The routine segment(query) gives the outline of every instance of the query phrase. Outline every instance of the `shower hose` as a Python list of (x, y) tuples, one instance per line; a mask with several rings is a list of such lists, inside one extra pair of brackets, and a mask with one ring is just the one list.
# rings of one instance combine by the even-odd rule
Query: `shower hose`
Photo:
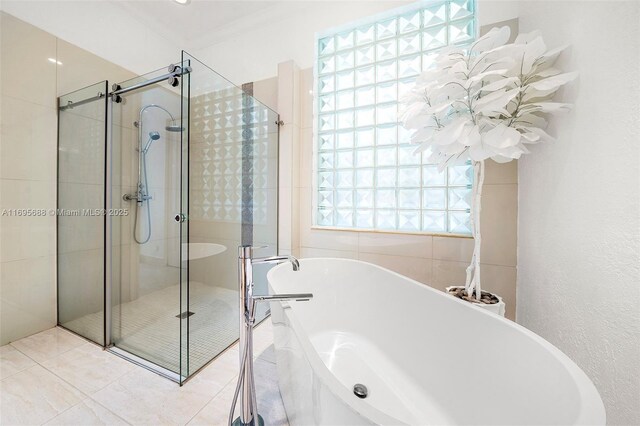
[[(252, 346), (252, 330), (246, 337), (243, 349), (243, 353), (237, 385), (236, 386), (232, 403), (230, 410), (228, 422), (228, 426), (232, 426), (233, 422), (233, 416), (239, 396), (240, 390), (244, 382), (244, 375), (248, 362), (253, 361), (248, 359), (249, 348)], [(251, 403), (254, 410), (252, 413), (253, 415), (253, 420), (252, 422), (254, 426), (258, 426), (258, 418), (256, 397), (255, 382), (252, 380), (251, 387)], [(255, 311), (256, 302), (253, 300), (253, 311)], [(253, 329), (253, 318), (250, 319)]]
[[(139, 244), (144, 244), (148, 242), (151, 236), (151, 220), (149, 199), (147, 196), (148, 181), (147, 178), (147, 171), (146, 152), (142, 152), (143, 175), (144, 183), (143, 185), (139, 185), (139, 195), (143, 200), (139, 200), (138, 205), (135, 211), (134, 226), (134, 237), (135, 241)], [(137, 234), (138, 224), (138, 220), (139, 212), (145, 202), (146, 202), (147, 219), (148, 226), (147, 235), (143, 242), (139, 240)], [(143, 186), (144, 190), (140, 187)]]

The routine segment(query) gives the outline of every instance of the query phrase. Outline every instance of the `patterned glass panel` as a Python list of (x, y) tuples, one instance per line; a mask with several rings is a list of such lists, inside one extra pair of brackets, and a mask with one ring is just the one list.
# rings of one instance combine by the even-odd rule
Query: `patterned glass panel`
[(428, 163), (425, 155), (415, 153), (416, 146), (409, 143), (411, 134), (398, 124), (398, 102), (413, 85), (417, 76), (432, 65), (438, 50), (448, 45), (466, 45), (475, 38), (475, 0), (443, 0), (420, 4), (417, 8), (390, 12), (383, 18), (320, 37), (317, 41), (316, 88), (316, 169), (317, 177), (315, 222), (318, 226), (434, 233), (471, 234), (470, 215), (473, 177), (471, 164), (453, 166), (440, 173), (437, 166)]
[[(192, 124), (191, 133), (192, 143), (190, 190), (190, 218), (198, 220), (221, 221), (235, 223), (241, 223), (242, 207), (242, 140), (250, 139), (253, 145), (252, 165), (254, 189), (267, 189), (270, 181), (269, 168), (269, 159), (273, 154), (271, 150), (271, 123), (269, 111), (254, 100), (235, 87), (227, 87), (191, 97), (190, 119)], [(255, 191), (256, 196), (253, 201), (253, 224), (262, 225), (267, 223), (267, 199), (260, 196), (260, 191)], [(322, 156), (323, 163), (318, 167), (329, 170), (333, 168), (333, 151), (327, 151), (327, 157)], [(333, 134), (318, 138), (324, 144), (321, 148), (332, 149)], [(326, 110), (331, 110), (333, 103), (333, 93), (323, 99)], [(323, 126), (330, 129), (334, 114), (327, 114), (323, 119), (327, 123)]]

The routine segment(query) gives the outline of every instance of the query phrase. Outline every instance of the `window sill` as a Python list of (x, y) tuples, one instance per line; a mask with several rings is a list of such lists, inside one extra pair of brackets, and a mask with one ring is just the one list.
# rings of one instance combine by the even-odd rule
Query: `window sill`
[(423, 232), (400, 231), (398, 230), (393, 231), (389, 230), (363, 229), (332, 227), (328, 227), (313, 225), (310, 229), (320, 231), (338, 231), (343, 232), (366, 233), (385, 234), (400, 235), (430, 236), (472, 239), (473, 237), (467, 234), (437, 233)]

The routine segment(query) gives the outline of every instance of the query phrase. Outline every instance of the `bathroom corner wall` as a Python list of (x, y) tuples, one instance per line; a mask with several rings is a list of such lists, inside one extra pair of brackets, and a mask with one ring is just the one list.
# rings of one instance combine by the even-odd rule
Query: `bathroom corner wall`
[(640, 3), (633, 1), (575, 3), (571, 1), (539, 2), (520, 2), (520, 27), (525, 32), (539, 29), (549, 49), (568, 44), (569, 48), (560, 58), (556, 66), (565, 71), (578, 71), (578, 79), (563, 89), (558, 100), (576, 104), (570, 113), (554, 117), (550, 122), (550, 133), (556, 136), (557, 141), (533, 146), (530, 153), (521, 159), (519, 172), (518, 277), (518, 321), (559, 348), (580, 366), (595, 384), (605, 404), (608, 425), (640, 425), (640, 258), (640, 104)]
[(280, 254), (292, 254), (296, 257), (300, 255), (299, 225), (300, 221), (299, 201), (300, 197), (300, 167), (299, 158), (301, 134), (301, 111), (300, 107), (301, 79), (301, 73), (297, 65), (292, 60), (278, 65), (278, 76), (277, 109), (281, 121), (279, 138), (278, 221), (278, 244)]
[[(57, 108), (57, 96), (86, 86), (108, 78), (119, 81), (132, 77), (132, 73), (1, 11), (0, 16), (1, 48), (0, 93), (1, 99), (0, 120), (1, 124), (0, 149), (0, 212), (6, 209), (52, 209), (56, 208)], [(0, 216), (0, 346), (56, 325), (56, 217), (50, 214), (35, 217), (11, 216), (8, 212)]]
[(0, 188), (1, 200), (0, 232), (2, 236), (0, 246), (0, 345), (53, 326), (56, 322), (55, 277), (56, 270), (55, 216), (25, 217), (13, 216), (4, 209), (43, 209), (56, 208), (56, 147), (57, 109), (56, 88), (57, 66), (46, 58), (56, 58), (56, 38), (2, 12), (0, 16), (1, 46), (0, 54), (2, 58), (0, 80), (1, 104)]

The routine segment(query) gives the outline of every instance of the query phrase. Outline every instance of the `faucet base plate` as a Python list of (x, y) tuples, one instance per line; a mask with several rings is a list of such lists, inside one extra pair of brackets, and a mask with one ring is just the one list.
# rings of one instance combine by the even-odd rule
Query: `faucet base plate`
[(240, 417), (238, 417), (233, 421), (232, 426), (264, 426), (264, 420), (262, 416), (258, 414), (258, 416), (257, 414), (258, 420), (257, 424), (253, 421), (249, 423), (243, 423)]

